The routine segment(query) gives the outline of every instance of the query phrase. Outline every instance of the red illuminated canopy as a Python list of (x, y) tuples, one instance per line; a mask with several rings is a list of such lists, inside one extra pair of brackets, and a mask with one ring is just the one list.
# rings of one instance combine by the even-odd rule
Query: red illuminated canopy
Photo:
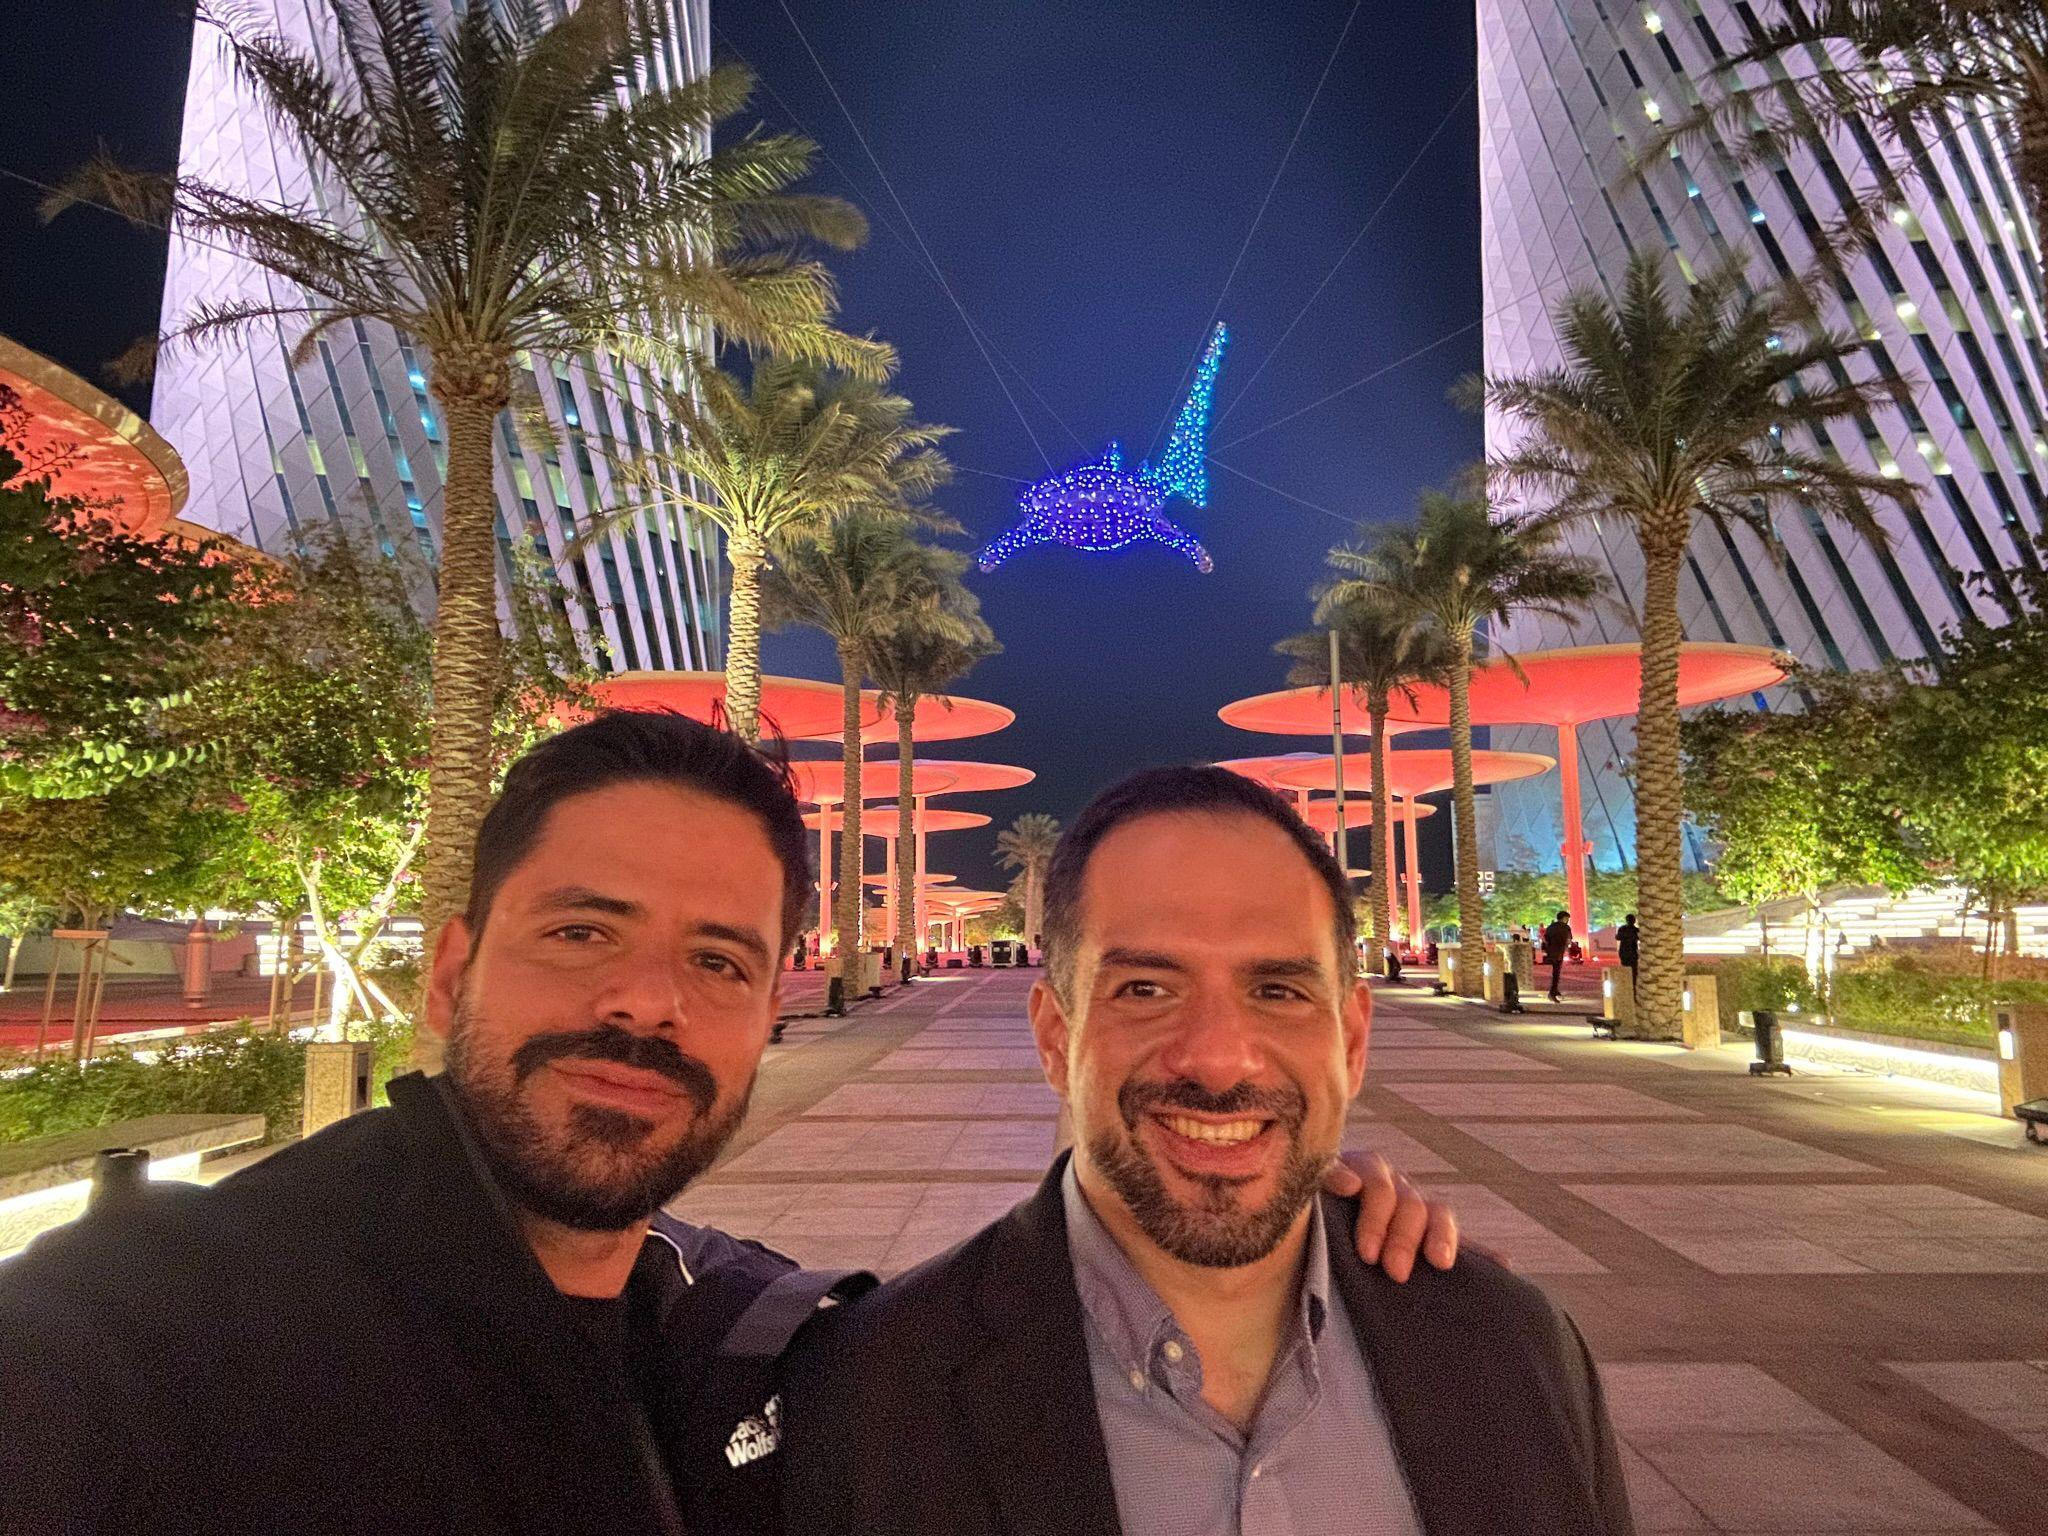
[(29, 473), (49, 480), (56, 495), (114, 503), (110, 515), (128, 532), (145, 535), (168, 532), (187, 537), (216, 537), (210, 531), (182, 524), (176, 519), (188, 492), (188, 475), (176, 452), (149, 424), (121, 403), (55, 363), (5, 337), (0, 337), (0, 381), (18, 395), (25, 418), (14, 424), (22, 441), (14, 446), (26, 458)]
[[(1471, 691), (1471, 715), (1474, 725), (1578, 725), (1637, 712), (1641, 684), (1640, 645), (1625, 643), (1519, 653), (1513, 665), (1503, 657), (1474, 668)], [(1786, 675), (1779, 654), (1768, 648), (1715, 642), (1688, 642), (1681, 649), (1678, 703), (1683, 708), (1714, 702), (1772, 686)], [(1443, 687), (1418, 687), (1412, 699), (1396, 694), (1392, 713), (1410, 726), (1443, 726), (1449, 722), (1449, 693)]]
[[(721, 671), (631, 671), (612, 675), (595, 684), (592, 691), (603, 706), (623, 710), (671, 712), (723, 728), (727, 723), (725, 674)], [(841, 689), (836, 685), (805, 679), (769, 676), (762, 679), (760, 722), (764, 739), (775, 736), (796, 740), (836, 726), (841, 714)]]
[[(982, 827), (992, 823), (989, 815), (932, 807), (923, 812), (922, 830), (929, 834)], [(897, 814), (895, 806), (877, 806), (864, 809), (862, 816), (862, 829), (865, 836), (893, 838), (897, 832)], [(805, 814), (804, 821), (809, 828), (818, 829), (822, 819), (829, 814), (829, 829), (836, 834), (842, 828), (844, 818), (840, 813), (819, 811)], [(918, 824), (914, 817), (913, 826)]]
[[(1224, 722), (1241, 729), (1269, 734), (1300, 735), (1330, 737), (1332, 722), (1329, 688), (1312, 686), (1284, 690), (1252, 696), (1226, 705), (1217, 713)], [(1357, 690), (1346, 688), (1343, 700), (1343, 730), (1346, 735), (1367, 735), (1371, 729), (1364, 698)], [(1417, 727), (1390, 719), (1387, 731), (1389, 737)]]
[[(958, 696), (920, 696), (912, 718), (914, 740), (921, 742), (951, 741), (989, 734), (1007, 727), (1015, 718), (1014, 712), (999, 704)], [(899, 737), (893, 706), (877, 690), (865, 690), (862, 695), (862, 739), (864, 743), (895, 743)], [(842, 739), (844, 717), (836, 712), (828, 728), (805, 734), (812, 739)]]
[[(1304, 820), (1315, 830), (1327, 833), (1334, 830), (1336, 801), (1332, 799), (1312, 800), (1300, 809)], [(1372, 825), (1372, 801), (1367, 798), (1352, 799), (1347, 793), (1345, 808), (1346, 830), (1354, 830)], [(1424, 818), (1436, 814), (1436, 806), (1419, 802), (1415, 807), (1417, 818)], [(1389, 824), (1397, 826), (1404, 817), (1406, 805), (1395, 808)]]
[[(1010, 789), (1030, 783), (1036, 776), (1031, 770), (1005, 765), (978, 762), (916, 759), (912, 762), (911, 793), (915, 796), (969, 793)], [(812, 804), (838, 804), (844, 800), (845, 781), (842, 760), (793, 761), (798, 798)], [(899, 793), (898, 763), (884, 760), (863, 763), (861, 788), (863, 800), (895, 799)]]
[[(1405, 798), (1437, 792), (1452, 786), (1451, 754), (1448, 748), (1387, 751), (1388, 793)], [(1479, 749), (1472, 752), (1474, 785), (1487, 785), (1540, 775), (1557, 765), (1554, 758), (1538, 754)], [(1278, 787), (1328, 791), (1335, 790), (1331, 757), (1325, 754), (1306, 759), (1280, 773)], [(1371, 753), (1347, 753), (1344, 762), (1346, 793), (1371, 792)]]

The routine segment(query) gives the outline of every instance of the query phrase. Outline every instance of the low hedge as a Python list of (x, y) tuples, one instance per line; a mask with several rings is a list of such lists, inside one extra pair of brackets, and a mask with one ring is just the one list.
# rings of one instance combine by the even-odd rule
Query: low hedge
[(1834, 1021), (1842, 1027), (1970, 1046), (1993, 1046), (1992, 1004), (1997, 1001), (2048, 1004), (2048, 981), (2029, 980), (1986, 983), (1982, 978), (1945, 974), (1907, 958), (1880, 965), (1861, 964), (1840, 969), (1833, 979), (1831, 1011)]
[[(0, 1076), (0, 1142), (18, 1141), (151, 1115), (179, 1113), (263, 1113), (268, 1141), (295, 1137), (300, 1124), (305, 1042), (244, 1023), (179, 1040), (163, 1047), (147, 1062), (125, 1047), (113, 1046), (82, 1065), (66, 1060), (44, 1060)], [(409, 1025), (356, 1026), (356, 1038), (370, 1038), (376, 1048), (373, 1080), (377, 1102), (383, 1102), (383, 1084), (406, 1064), (412, 1045)]]
[(1738, 1012), (1770, 1009), (1782, 1014), (1821, 1012), (1822, 1000), (1808, 977), (1803, 961), (1796, 958), (1774, 958), (1769, 961), (1749, 956), (1686, 957), (1684, 968), (1687, 973), (1709, 973), (1716, 976), (1720, 1023), (1724, 1033), (1736, 1029)]

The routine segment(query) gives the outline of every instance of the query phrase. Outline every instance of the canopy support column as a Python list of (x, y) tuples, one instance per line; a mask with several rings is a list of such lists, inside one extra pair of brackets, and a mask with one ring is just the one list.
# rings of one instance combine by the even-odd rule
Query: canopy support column
[(1414, 797), (1402, 799), (1403, 826), (1408, 876), (1407, 897), (1410, 943), (1419, 946), (1422, 941), (1423, 928), (1417, 819)]
[(832, 950), (833, 925), (832, 834), (832, 806), (822, 804), (820, 819), (819, 895), (819, 952), (821, 956)]
[(917, 943), (921, 946), (928, 944), (929, 914), (925, 877), (927, 868), (926, 849), (926, 819), (927, 797), (917, 796), (914, 801), (915, 861), (912, 884)]
[(1592, 846), (1584, 839), (1577, 724), (1565, 723), (1558, 726), (1558, 759), (1561, 777), (1563, 832), (1561, 851), (1567, 886), (1567, 902), (1572, 928), (1590, 952), (1590, 923), (1586, 862)]

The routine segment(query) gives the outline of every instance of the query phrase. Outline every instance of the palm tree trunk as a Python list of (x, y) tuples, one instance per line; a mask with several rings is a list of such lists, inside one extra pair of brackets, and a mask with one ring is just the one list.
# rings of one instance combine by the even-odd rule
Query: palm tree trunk
[(1473, 780), (1470, 699), (1473, 641), (1470, 629), (1454, 632), (1450, 690), (1450, 723), (1453, 788), (1454, 829), (1456, 836), (1456, 881), (1460, 931), (1460, 961), (1456, 973), (1456, 989), (1462, 995), (1479, 995), (1483, 990), (1484, 911), (1479, 882), (1475, 795)]
[(1043, 902), (1045, 867), (1043, 859), (1034, 857), (1026, 866), (1024, 915), (1026, 932), (1023, 936), (1026, 946), (1035, 946), (1043, 924)]
[(1392, 935), (1392, 903), (1394, 899), (1392, 810), (1387, 781), (1385, 727), (1390, 708), (1389, 689), (1370, 690), (1367, 695), (1372, 773), (1371, 797), (1372, 805), (1371, 851), (1372, 879), (1371, 926), (1375, 952), (1371, 967), (1377, 974), (1383, 970)]
[(757, 743), (760, 735), (761, 666), (760, 657), (760, 574), (765, 562), (765, 545), (757, 535), (736, 533), (727, 539), (727, 555), (733, 569), (726, 664), (726, 711), (728, 728), (750, 743)]
[(839, 887), (835, 917), (840, 988), (839, 1006), (856, 994), (862, 973), (865, 948), (861, 779), (863, 756), (860, 688), (862, 671), (855, 648), (843, 642), (838, 646), (843, 692), (843, 772), (844, 794), (839, 862)]
[(431, 947), (442, 926), (466, 908), (478, 829), (492, 799), (492, 738), (502, 642), (497, 607), (493, 431), (508, 390), (505, 369), (463, 369), (437, 357), (435, 389), (446, 410), (449, 458), (444, 486), (432, 684), (433, 706), (421, 918)]
[(916, 868), (915, 805), (913, 785), (915, 697), (898, 697), (895, 706), (898, 734), (899, 791), (897, 806), (897, 886), (895, 894), (896, 934), (900, 973), (907, 982), (912, 972), (916, 950), (915, 885), (922, 872)]
[(1636, 726), (1636, 835), (1641, 936), (1636, 996), (1637, 1029), (1645, 1037), (1671, 1039), (1682, 1034), (1683, 912), (1678, 687), (1681, 629), (1676, 599), (1685, 540), (1646, 538), (1639, 709)]

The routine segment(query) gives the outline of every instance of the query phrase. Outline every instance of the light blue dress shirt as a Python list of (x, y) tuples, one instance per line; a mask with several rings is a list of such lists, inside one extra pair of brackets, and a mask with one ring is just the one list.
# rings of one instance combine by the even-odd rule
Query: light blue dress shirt
[(1085, 1322), (1093, 1386), (1124, 1536), (1424, 1536), (1376, 1389), (1340, 1296), (1331, 1286), (1320, 1203), (1313, 1207), (1300, 1300), (1275, 1359), (1257, 1415), (1246, 1433), (1202, 1399), (1202, 1365), (1194, 1344), (1087, 1203), (1070, 1162), (1063, 1183), (1068, 1240)]

